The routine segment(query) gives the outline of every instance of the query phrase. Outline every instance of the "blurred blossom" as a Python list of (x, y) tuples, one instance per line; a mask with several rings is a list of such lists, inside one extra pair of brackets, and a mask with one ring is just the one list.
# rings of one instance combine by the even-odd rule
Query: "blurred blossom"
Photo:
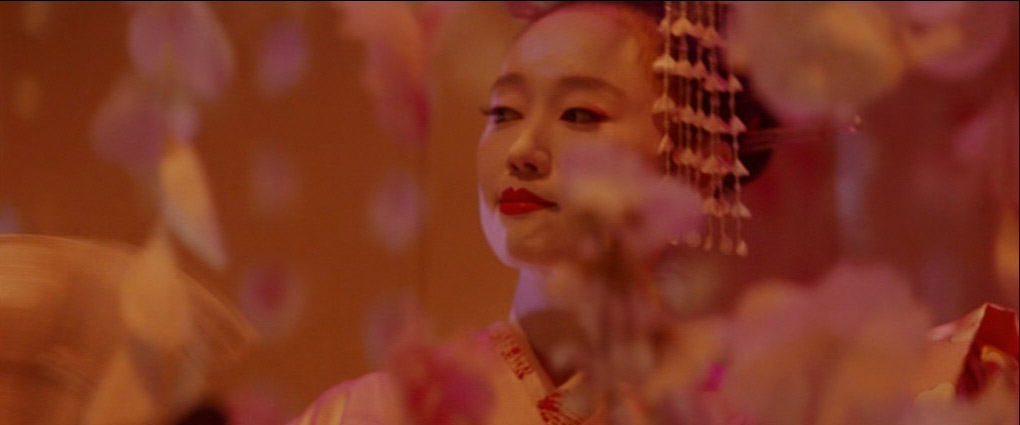
[(226, 408), (229, 425), (277, 425), (285, 423), (288, 418), (284, 414), (283, 405), (279, 396), (272, 391), (263, 389), (250, 388), (232, 391), (227, 397)]
[(396, 355), (396, 359), (392, 364), (395, 374), (402, 388), (408, 416), (413, 423), (423, 425), (482, 425), (488, 422), (490, 412), (494, 404), (494, 397), (481, 368), (472, 363), (481, 361), (480, 354), (467, 351), (457, 351), (464, 348), (456, 347), (452, 349), (410, 349)]
[[(563, 203), (580, 216), (581, 222), (593, 221), (589, 233), (597, 239), (607, 232), (621, 239), (627, 249), (639, 257), (666, 246), (668, 242), (697, 226), (702, 216), (700, 199), (692, 189), (676, 180), (663, 177), (633, 151), (610, 144), (590, 144), (566, 152), (562, 158), (564, 189)], [(598, 246), (581, 247), (583, 256), (592, 249)]]
[(395, 252), (405, 249), (418, 238), (424, 224), (425, 214), (425, 197), (414, 177), (404, 171), (394, 170), (384, 177), (372, 196), (369, 206), (369, 216), (371, 229), (375, 238), (391, 251)]
[(958, 1), (936, 2), (911, 1), (883, 4), (899, 19), (904, 43), (921, 70), (935, 77), (951, 80), (975, 77), (991, 64), (1006, 44), (1012, 27), (1017, 22), (1017, 8), (1014, 2), (964, 2)]
[(261, 148), (254, 154), (250, 182), (254, 206), (258, 211), (268, 214), (274, 214), (292, 207), (296, 199), (299, 184), (296, 170), (292, 160), (284, 155), (282, 151), (270, 148)]
[(736, 313), (729, 344), (733, 349), (732, 365), (723, 383), (724, 397), (737, 411), (761, 424), (818, 425), (873, 423), (894, 423), (913, 399), (908, 386), (918, 367), (925, 344), (930, 315), (910, 296), (908, 287), (899, 274), (887, 268), (842, 264), (836, 267), (812, 289), (776, 284), (756, 287), (743, 299)]
[(293, 87), (301, 78), (305, 70), (308, 53), (304, 30), (297, 21), (283, 21), (272, 26), (265, 35), (262, 42), (258, 72), (258, 79), (260, 87), (263, 93), (269, 96), (274, 96)]
[(881, 6), (870, 2), (742, 2), (734, 5), (733, 35), (731, 39), (730, 60), (739, 68), (747, 68), (757, 92), (768, 105), (784, 119), (799, 120), (820, 116), (843, 119), (854, 110), (881, 95), (899, 82), (907, 65), (903, 53), (899, 51), (892, 22)]
[(441, 344), (437, 343), (427, 319), (414, 301), (407, 296), (374, 308), (369, 317), (366, 335), (369, 358), (384, 359), (384, 367), (392, 376), (404, 405), (404, 414), (410, 423), (421, 425), (488, 424), (489, 413), (494, 406), (494, 396), (487, 379), (490, 368), (497, 367), (488, 346), (471, 337), (458, 337)]
[(216, 215), (207, 177), (192, 146), (179, 143), (171, 142), (159, 165), (159, 186), (158, 195), (161, 214), (171, 230), (189, 250), (211, 267), (219, 270), (226, 266), (227, 258), (221, 235), (215, 219)]
[(431, 1), (427, 2), (420, 2), (417, 6), (417, 17), (423, 30), (424, 41), (430, 55), (435, 53), (435, 49), (438, 43), (437, 38), (443, 26), (450, 17), (467, 7), (465, 2), (455, 1)]
[(16, 208), (6, 204), (1, 206), (0, 207), (0, 234), (17, 233), (22, 232), (22, 224), (20, 216)]
[(16, 112), (20, 118), (27, 120), (35, 117), (38, 113), (41, 97), (41, 87), (37, 78), (32, 76), (24, 76), (18, 80), (15, 90), (14, 106)]
[(366, 55), (362, 73), (362, 81), (372, 100), (378, 125), (389, 137), (407, 147), (418, 148), (424, 144), (428, 136), (429, 122), (429, 103), (426, 71), (427, 63), (424, 27), (409, 2), (337, 2), (336, 6), (341, 15), (341, 35), (364, 44)]
[(133, 12), (129, 26), (128, 44), (132, 60), (140, 73), (145, 76), (176, 83), (202, 98), (208, 100), (219, 96), (234, 71), (233, 53), (225, 33), (208, 4), (204, 2), (142, 2), (131, 4)]
[(301, 285), (291, 268), (277, 265), (259, 265), (250, 267), (247, 271), (240, 286), (239, 303), (241, 309), (259, 334), (267, 340), (277, 339), (290, 331), (299, 319), (304, 303), (304, 296)]
[(175, 101), (170, 103), (167, 110), (167, 115), (168, 125), (170, 132), (169, 136), (183, 143), (193, 143), (197, 135), (200, 122), (200, 118), (195, 108), (194, 104), (183, 99), (179, 98)]
[(133, 169), (154, 167), (163, 154), (171, 126), (164, 101), (154, 88), (134, 78), (124, 78), (115, 86), (93, 118), (91, 137), (94, 149), (105, 159)]
[(532, 20), (537, 18), (547, 10), (561, 2), (557, 1), (505, 1), (504, 3), (511, 15), (517, 18), (528, 20)]

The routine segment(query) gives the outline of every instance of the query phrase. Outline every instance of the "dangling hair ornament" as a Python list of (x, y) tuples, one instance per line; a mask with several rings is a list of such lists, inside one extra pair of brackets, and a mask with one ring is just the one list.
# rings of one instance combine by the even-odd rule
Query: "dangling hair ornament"
[(700, 191), (707, 224), (704, 234), (696, 230), (684, 236), (684, 240), (690, 245), (727, 254), (748, 255), (748, 246), (742, 235), (742, 221), (751, 217), (750, 211), (741, 201), (741, 178), (750, 174), (738, 158), (740, 141), (747, 129), (736, 113), (736, 96), (743, 88), (740, 82), (725, 66), (725, 20), (728, 6), (723, 2), (665, 1), (665, 17), (658, 27), (664, 38), (664, 52), (653, 64), (654, 73), (661, 75), (663, 92), (653, 106), (653, 113), (661, 116), (664, 134), (658, 149), (667, 174), (675, 176)]

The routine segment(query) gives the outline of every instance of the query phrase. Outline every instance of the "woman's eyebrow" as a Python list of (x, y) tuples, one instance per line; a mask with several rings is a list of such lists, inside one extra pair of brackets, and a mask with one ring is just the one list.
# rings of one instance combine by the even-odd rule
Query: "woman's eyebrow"
[(499, 91), (511, 89), (517, 89), (519, 90), (526, 86), (526, 82), (523, 74), (514, 72), (502, 75), (496, 79), (490, 90), (490, 94), (495, 93)]
[(557, 95), (561, 95), (575, 91), (591, 91), (602, 92), (617, 99), (622, 99), (626, 98), (626, 94), (622, 89), (603, 79), (597, 77), (578, 75), (569, 75), (558, 78), (555, 84), (555, 91)]

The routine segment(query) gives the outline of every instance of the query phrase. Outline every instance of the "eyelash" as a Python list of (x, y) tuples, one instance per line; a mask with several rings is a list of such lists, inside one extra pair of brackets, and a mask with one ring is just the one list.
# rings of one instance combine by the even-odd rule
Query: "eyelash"
[[(589, 125), (598, 124), (608, 120), (609, 117), (603, 112), (590, 108), (579, 107), (567, 108), (560, 116), (559, 119), (574, 125)], [(498, 105), (490, 107), (481, 107), (481, 113), (489, 118), (492, 122), (497, 124), (522, 118), (521, 113), (509, 107)]]
[[(561, 114), (560, 119), (572, 124), (585, 125), (598, 124), (608, 120), (609, 117), (604, 113), (591, 108), (576, 107), (568, 109)], [(580, 118), (577, 114), (584, 114), (585, 118)]]
[[(482, 114), (488, 117), (494, 123), (502, 123), (514, 119), (520, 119), (521, 115), (519, 112), (511, 108), (504, 106), (494, 106), (492, 107), (482, 107), (481, 110)], [(516, 115), (513, 117), (506, 117), (505, 114), (511, 114)]]

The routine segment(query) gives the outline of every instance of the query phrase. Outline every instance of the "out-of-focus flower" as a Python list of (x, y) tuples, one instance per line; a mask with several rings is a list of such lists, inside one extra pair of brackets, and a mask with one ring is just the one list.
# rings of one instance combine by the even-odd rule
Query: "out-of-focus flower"
[(250, 180), (250, 187), (252, 199), (255, 209), (266, 214), (275, 214), (292, 207), (297, 197), (299, 183), (297, 174), (293, 162), (280, 151), (267, 147), (256, 151), (252, 160)]
[(425, 198), (413, 176), (403, 171), (391, 171), (383, 180), (371, 199), (369, 206), (369, 216), (371, 229), (376, 239), (391, 251), (396, 252), (406, 248), (417, 239), (424, 223), (425, 211)]
[(818, 3), (790, 2), (743, 2), (734, 5), (730, 60), (737, 68), (746, 68), (757, 92), (773, 111), (789, 120), (800, 120), (822, 116), (844, 119), (855, 109), (877, 97), (898, 83), (907, 66), (906, 59), (898, 48), (891, 20), (880, 6), (871, 2), (822, 2)]
[(342, 17), (340, 28), (343, 36), (364, 43), (366, 55), (362, 74), (363, 84), (372, 98), (379, 127), (391, 138), (407, 147), (418, 148), (427, 140), (429, 125), (429, 103), (426, 72), (427, 64), (425, 38), (423, 27), (409, 2), (337, 2), (336, 6)]
[(6, 202), (5, 201), (4, 205), (0, 205), (0, 234), (11, 233), (18, 233), (22, 231), (22, 224), (20, 216), (17, 210)]
[(125, 78), (115, 87), (94, 117), (92, 123), (92, 142), (94, 148), (103, 158), (130, 168), (148, 168), (157, 164), (165, 149), (165, 144), (170, 132), (170, 125), (166, 105), (155, 89), (134, 78)]
[(702, 216), (700, 200), (693, 190), (676, 180), (663, 177), (652, 169), (649, 163), (632, 151), (615, 145), (595, 143), (564, 152), (562, 166), (564, 185), (563, 203), (584, 222), (590, 222), (589, 234), (594, 237), (581, 247), (582, 255), (593, 254), (592, 249), (598, 249), (603, 237), (619, 238), (629, 252), (639, 257), (664, 247), (672, 240), (697, 226)]
[(406, 347), (398, 351), (391, 362), (391, 368), (402, 388), (408, 416), (413, 423), (424, 425), (481, 425), (487, 423), (494, 403), (494, 396), (485, 377), (482, 357), (470, 347), (456, 344), (450, 347), (435, 348), (417, 347)]
[(172, 142), (159, 164), (159, 186), (158, 195), (161, 214), (171, 230), (186, 247), (214, 269), (221, 269), (226, 266), (227, 258), (219, 228), (215, 220), (215, 211), (206, 176), (196, 154), (190, 145)]
[(130, 22), (128, 43), (132, 61), (143, 76), (171, 82), (206, 100), (218, 97), (235, 70), (233, 53), (225, 33), (208, 4), (204, 2), (141, 2), (131, 4), (133, 15)]
[(488, 369), (495, 366), (487, 345), (466, 337), (457, 338), (440, 345), (436, 342), (427, 321), (413, 301), (405, 297), (397, 302), (375, 308), (368, 322), (368, 341), (369, 355), (373, 358), (384, 359), (384, 367), (391, 375), (399, 391), (405, 408), (404, 415), (410, 423), (425, 425), (486, 424), (495, 399), (487, 379)]
[(1017, 8), (1015, 3), (1003, 2), (974, 2), (952, 1), (934, 3), (921, 1), (882, 4), (898, 21), (898, 26), (907, 52), (921, 70), (932, 76), (948, 80), (955, 80), (974, 77), (984, 70), (998, 56), (1008, 39), (1010, 31), (1017, 18)]
[(887, 268), (840, 265), (811, 289), (772, 284), (756, 288), (745, 297), (737, 311), (729, 344), (732, 348), (732, 365), (722, 387), (726, 400), (736, 411), (760, 424), (827, 425), (869, 423), (894, 423), (913, 400), (909, 385), (920, 362), (929, 320), (927, 312), (911, 298), (908, 288), (898, 274)]
[(538, 17), (547, 10), (561, 2), (559, 1), (504, 1), (506, 6), (511, 15), (517, 18), (529, 20), (532, 20)]
[(303, 28), (296, 21), (281, 21), (270, 27), (264, 37), (261, 47), (258, 75), (259, 86), (265, 95), (274, 96), (293, 87), (301, 78), (305, 70), (308, 55), (307, 44)]
[(282, 266), (265, 265), (252, 267), (246, 272), (240, 287), (239, 306), (260, 336), (267, 340), (272, 340), (284, 334), (292, 328), (300, 316), (304, 301), (300, 280), (296, 278), (290, 269)]
[(228, 423), (232, 425), (277, 425), (285, 423), (288, 418), (284, 416), (284, 411), (280, 397), (271, 390), (256, 388), (249, 388), (231, 392), (227, 397), (226, 406), (226, 414), (228, 418)]

